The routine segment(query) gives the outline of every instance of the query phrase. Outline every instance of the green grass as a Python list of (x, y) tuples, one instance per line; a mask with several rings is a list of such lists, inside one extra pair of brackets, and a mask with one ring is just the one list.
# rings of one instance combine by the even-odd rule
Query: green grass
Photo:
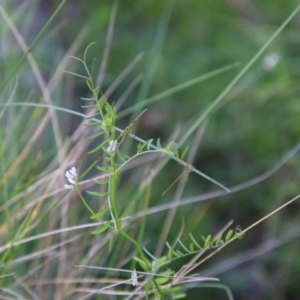
[[(276, 53), (288, 43), (282, 39), (295, 31), (293, 21), (300, 7), (292, 8), (262, 39), (257, 30), (257, 44), (245, 43), (245, 51), (236, 44), (236, 61), (223, 43), (234, 42), (228, 30), (222, 33), (228, 40), (214, 39), (225, 59), (216, 60), (214, 52), (204, 51), (208, 69), (196, 74), (193, 64), (188, 68), (188, 56), (177, 56), (180, 63), (169, 68), (166, 53), (172, 56), (180, 44), (176, 44), (172, 31), (181, 21), (183, 28), (190, 28), (196, 13), (172, 1), (165, 1), (156, 10), (145, 3), (126, 5), (121, 1), (102, 2), (100, 32), (107, 32), (101, 41), (92, 42), (97, 6), (85, 20), (87, 28), (76, 29), (79, 33), (68, 47), (61, 46), (58, 33), (68, 29), (58, 29), (69, 7), (66, 0), (52, 7), (48, 17), (31, 39), (26, 39), (32, 31), (30, 20), (36, 16), (32, 8), (41, 9), (36, 1), (17, 7), (6, 1), (0, 5), (1, 76), (0, 107), (0, 299), (196, 299), (200, 296), (207, 299), (292, 299), (298, 296), (297, 284), (292, 276), (300, 271), (296, 252), (300, 232), (297, 226), (298, 214), (294, 208), (299, 197), (297, 158), (299, 150), (298, 100), (295, 94), (297, 80), (291, 80), (289, 71), (296, 58), (286, 50), (286, 65), (281, 55), (275, 69), (263, 69), (262, 62), (269, 53)], [(204, 9), (223, 20), (234, 21), (221, 13), (225, 8), (220, 5), (205, 4)], [(146, 125), (161, 113), (164, 119), (151, 131)], [(126, 30), (120, 34), (122, 25), (129, 26), (136, 35), (141, 34), (134, 42)], [(141, 35), (142, 27), (148, 28), (154, 15), (156, 27)], [(147, 11), (137, 27), (133, 21), (147, 6)], [(208, 20), (215, 32), (220, 25), (218, 19)], [(247, 289), (252, 285), (259, 287), (252, 298)], [(181, 36), (181, 42), (190, 43), (189, 32)], [(143, 40), (151, 45), (138, 54)], [(272, 280), (281, 282), (275, 290)], [(133, 45), (129, 55), (127, 43)], [(191, 49), (190, 56), (200, 58), (194, 53)], [(99, 48), (103, 56), (99, 60)], [(190, 18), (183, 17), (190, 12)]]

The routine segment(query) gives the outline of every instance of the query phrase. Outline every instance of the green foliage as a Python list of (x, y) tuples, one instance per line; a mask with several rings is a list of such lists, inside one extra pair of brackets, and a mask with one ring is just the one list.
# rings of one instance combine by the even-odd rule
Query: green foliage
[(134, 246), (137, 256), (132, 257), (144, 272), (153, 273), (146, 281), (144, 285), (147, 295), (154, 294), (161, 297), (165, 295), (174, 294), (174, 299), (184, 297), (180, 287), (173, 288), (169, 286), (171, 274), (176, 272), (172, 270), (165, 271), (161, 269), (167, 265), (171, 264), (173, 260), (198, 253), (196, 252), (215, 248), (224, 243), (221, 234), (213, 243), (212, 236), (202, 237), (204, 246), (200, 246), (194, 237), (190, 235), (192, 243), (187, 247), (179, 240), (177, 241), (181, 249), (173, 248), (168, 244), (168, 254), (159, 258), (155, 258), (151, 263), (146, 256), (143, 249), (138, 240), (126, 232), (122, 225), (122, 221), (117, 206), (117, 191), (119, 175), (120, 170), (137, 157), (151, 153), (158, 153), (166, 155), (180, 164), (191, 170), (197, 171), (194, 167), (183, 160), (187, 153), (190, 147), (186, 146), (180, 154), (177, 143), (173, 141), (163, 147), (159, 138), (155, 140), (151, 139), (145, 141), (140, 139), (136, 147), (136, 153), (130, 154), (122, 152), (122, 144), (127, 136), (136, 137), (130, 133), (133, 122), (127, 126), (124, 130), (117, 130), (116, 123), (116, 114), (113, 107), (101, 93), (100, 88), (96, 87), (86, 62), (88, 50), (92, 45), (91, 43), (84, 53), (83, 59), (74, 58), (83, 64), (86, 75), (71, 74), (82, 78), (86, 78), (86, 84), (93, 97), (85, 101), (94, 101), (88, 107), (91, 109), (97, 109), (97, 113), (90, 117), (91, 122), (87, 125), (94, 127), (97, 132), (88, 138), (97, 142), (95, 147), (89, 151), (90, 156), (97, 154), (102, 160), (96, 167), (98, 171), (105, 174), (105, 178), (100, 180), (95, 180), (94, 183), (98, 185), (101, 192), (97, 191), (87, 191), (88, 195), (95, 197), (100, 201), (103, 199), (107, 201), (107, 206), (98, 211), (94, 212), (78, 188), (76, 189), (83, 203), (92, 214), (91, 219), (100, 222), (100, 226), (91, 232), (93, 234), (102, 234), (112, 229), (118, 234)]
[[(286, 27), (300, 8), (284, 7), (277, 0), (270, 5), (245, 3), (235, 6), (230, 3), (207, 2), (200, 6), (168, 0), (150, 4), (126, 1), (92, 1), (90, 5), (48, 1), (38, 6), (38, 1), (26, 1), (19, 5), (5, 0), (0, 5), (1, 74), (0, 99), (0, 225), (1, 299), (46, 297), (53, 299), (101, 298), (105, 297), (147, 299), (193, 299), (193, 290), (197, 298), (233, 298), (230, 287), (242, 300), (247, 286), (258, 285), (265, 294), (253, 295), (254, 299), (275, 298), (279, 295), (297, 297), (297, 283), (285, 276), (272, 292), (268, 287), (275, 274), (296, 274), (300, 267), (294, 245), (299, 236), (297, 229), (298, 212), (288, 210), (275, 218), (271, 216), (297, 200), (298, 196), (276, 209), (278, 203), (298, 191), (299, 174), (295, 155), (299, 152), (299, 106), (296, 94), (299, 71), (297, 67), (299, 41), (293, 25)], [(248, 257), (240, 253), (248, 273), (231, 265), (239, 254), (220, 251), (235, 240), (237, 247), (256, 254), (261, 249), (274, 250), (269, 260), (247, 266)], [(63, 15), (72, 26), (53, 23), (64, 6), (73, 16)], [(221, 223), (234, 217), (245, 229), (239, 226), (218, 230)], [(265, 64), (269, 54), (278, 60), (273, 70)], [(240, 242), (244, 235), (263, 221), (266, 225), (252, 233)], [(209, 274), (220, 274), (220, 279), (199, 276), (198, 272)], [(205, 262), (218, 253), (219, 257), (207, 268)], [(96, 40), (100, 35), (101, 39), (85, 48), (83, 40)], [(74, 39), (67, 50), (63, 36)], [(54, 11), (48, 20), (40, 19), (50, 11)], [(141, 51), (125, 68), (124, 63)], [(284, 164), (286, 168), (270, 179)], [(220, 196), (226, 196), (226, 201), (216, 201)], [(283, 260), (289, 271), (281, 269)], [(283, 15), (289, 15), (280, 27)], [(77, 101), (78, 95), (84, 95), (81, 102)], [(64, 171), (67, 183), (64, 190)], [(79, 32), (87, 24), (89, 29)], [(292, 286), (288, 292), (286, 281)], [(195, 41), (202, 41), (195, 48)], [(85, 49), (82, 55), (76, 52)], [(36, 35), (36, 28), (42, 28)]]

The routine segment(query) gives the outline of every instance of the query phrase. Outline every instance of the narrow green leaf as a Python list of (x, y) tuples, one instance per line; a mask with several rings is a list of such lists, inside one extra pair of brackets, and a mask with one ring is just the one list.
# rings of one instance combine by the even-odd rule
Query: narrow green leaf
[[(179, 286), (174, 286), (176, 287), (170, 287), (172, 288), (165, 289), (162, 291), (164, 295), (171, 295), (169, 294), (174, 295), (183, 289)], [(173, 297), (172, 299), (174, 299)]]
[(98, 228), (92, 231), (91, 234), (100, 234), (104, 232), (109, 229), (110, 225), (110, 222), (106, 222)]
[(152, 263), (152, 270), (154, 271), (158, 271), (165, 263), (169, 261), (168, 257), (167, 256), (163, 256), (157, 260), (154, 260)]
[(102, 209), (101, 210), (90, 217), (90, 219), (100, 219), (104, 214), (108, 212), (109, 208), (107, 207), (106, 207)]
[(184, 256), (183, 252), (182, 252), (179, 250), (175, 250), (174, 253), (175, 255), (176, 253), (177, 257), (181, 257)]
[(186, 294), (185, 293), (181, 293), (179, 294), (175, 294), (173, 298), (176, 299), (185, 299), (186, 298)]
[(90, 91), (93, 92), (94, 88), (92, 83), (90, 79), (88, 79), (87, 81), (86, 79), (86, 84)]
[(157, 148), (160, 148), (158, 149), (162, 148), (161, 145), (160, 138), (158, 138), (156, 144)]
[(169, 248), (168, 253), (168, 259), (171, 261), (173, 258), (173, 249), (171, 248)]
[(189, 236), (195, 246), (200, 250), (201, 250), (201, 246), (198, 244), (196, 240), (190, 232), (189, 235)]
[(189, 248), (190, 252), (194, 252), (195, 251), (194, 244), (192, 243), (190, 243)]
[(187, 154), (189, 150), (189, 149), (190, 148), (188, 144), (184, 149), (182, 153), (181, 154), (180, 158), (183, 160)]
[(182, 248), (188, 253), (189, 253), (189, 249), (182, 243), (180, 239), (178, 239), (178, 241)]
[[(94, 97), (81, 97), (80, 99), (84, 101), (95, 101)], [(94, 106), (95, 107), (96, 107), (95, 103)]]
[[(167, 277), (159, 277), (155, 279), (156, 283), (160, 285), (162, 285), (167, 283), (171, 280)], [(164, 293), (165, 295), (165, 290)]]
[(151, 146), (152, 146), (153, 139), (151, 139), (147, 141), (147, 150), (151, 150)]
[(171, 149), (170, 148), (171, 152), (175, 153), (178, 149), (178, 143), (174, 142)]
[(171, 151), (172, 151), (173, 147), (175, 143), (176, 142), (172, 141), (166, 146), (166, 150)]
[(99, 131), (94, 134), (86, 138), (89, 140), (93, 140), (93, 139), (101, 137), (104, 133), (103, 131)]
[(201, 238), (204, 240), (204, 248), (209, 248), (211, 246), (211, 242), (212, 236), (210, 235), (209, 234), (206, 238), (204, 237)]
[(93, 196), (100, 197), (104, 197), (108, 195), (108, 193), (106, 192), (101, 192), (87, 191), (88, 194)]
[(121, 160), (125, 162), (126, 161), (131, 157), (126, 154), (119, 151), (118, 150), (117, 155)]
[(89, 105), (81, 105), (82, 108), (87, 109), (93, 109), (97, 107), (93, 104)]
[(146, 271), (148, 270), (148, 266), (147, 262), (146, 262), (143, 260), (135, 256), (135, 257), (132, 258), (137, 262), (138, 262), (138, 263), (143, 270)]
[(225, 237), (225, 242), (227, 242), (233, 237), (234, 233), (234, 232), (231, 228), (227, 233)]
[(97, 171), (98, 170), (101, 172), (109, 172), (109, 170), (110, 170), (108, 166), (101, 166), (97, 165), (96, 169), (97, 167)]
[(93, 93), (96, 95), (97, 99), (100, 92), (100, 88), (99, 87), (95, 87), (93, 91)]
[(99, 185), (107, 185), (109, 183), (109, 179), (107, 178), (103, 179), (95, 180), (92, 181)]
[[(90, 119), (88, 123), (85, 123), (85, 126), (93, 127), (98, 126), (96, 127), (101, 127), (103, 123), (101, 122), (103, 121), (92, 121)], [(90, 118), (85, 118), (88, 119)], [(97, 115), (96, 117), (98, 117)]]
[(143, 152), (144, 148), (148, 145), (145, 143), (139, 143), (137, 146), (137, 153), (139, 153)]
[(92, 154), (101, 150), (103, 150), (103, 146), (104, 146), (106, 142), (105, 141), (101, 143), (96, 147), (88, 152), (88, 154)]
[(112, 234), (110, 239), (109, 242), (109, 247), (108, 247), (110, 254), (112, 251), (112, 250), (114, 243), (114, 235)]
[(219, 246), (219, 245), (224, 243), (222, 239), (222, 234), (219, 234), (215, 241), (215, 245), (218, 246)]

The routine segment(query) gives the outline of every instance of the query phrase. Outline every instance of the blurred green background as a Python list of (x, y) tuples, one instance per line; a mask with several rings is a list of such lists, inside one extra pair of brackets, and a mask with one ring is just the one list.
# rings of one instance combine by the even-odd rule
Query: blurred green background
[[(175, 94), (149, 106), (147, 112), (140, 121), (138, 135), (144, 139), (160, 137), (165, 142), (180, 123), (184, 131), (223, 90), (239, 71), (254, 55), (295, 8), (298, 2), (277, 0), (269, 1), (231, 0), (213, 1), (209, 0), (163, 1), (130, 1), (79, 0), (68, 1), (60, 15), (34, 50), (45, 76), (52, 73), (65, 53), (83, 29), (86, 35), (79, 48), (79, 57), (90, 42), (96, 41), (89, 54), (90, 63), (98, 68), (105, 53), (106, 35), (114, 4), (116, 11), (112, 42), (101, 88), (105, 92), (124, 69), (138, 54), (143, 56), (134, 69), (109, 96), (109, 100), (116, 103), (128, 86), (140, 75), (141, 79), (128, 97), (121, 110), (191, 79), (236, 62), (239, 66)], [(253, 178), (269, 170), (299, 142), (300, 132), (300, 88), (300, 40), (299, 36), (300, 16), (298, 14), (226, 97), (215, 113), (211, 115), (194, 162), (194, 166), (229, 188)], [(216, 276), (232, 290), (235, 299), (300, 299), (298, 284), (300, 273), (299, 250), (300, 218), (299, 203), (295, 203), (255, 228), (242, 239), (231, 245), (209, 261), (197, 271), (204, 276)], [(178, 218), (184, 220), (186, 233), (191, 232), (195, 235), (214, 234), (230, 220), (244, 228), (248, 226), (300, 192), (299, 154), (265, 181), (236, 193), (181, 207), (178, 211)], [(30, 42), (60, 1), (29, 1), (26, 5), (21, 1), (11, 1), (15, 10), (36, 16), (34, 21), (25, 17), (22, 24), (22, 33)], [(161, 196), (180, 173), (180, 168), (171, 163), (154, 182), (152, 205), (172, 200), (172, 192)], [(191, 174), (183, 197), (190, 197), (217, 190), (217, 187)], [(62, 101), (62, 106), (80, 109), (80, 98), (87, 93), (84, 81), (76, 80), (76, 84), (70, 88), (72, 101)], [(200, 286), (189, 291), (189, 299), (227, 299), (222, 291), (210, 288), (205, 289)], [(147, 229), (154, 248), (165, 217), (165, 211), (149, 218)], [(273, 67), (267, 64), (266, 57), (274, 53), (279, 62)], [(182, 225), (180, 221), (171, 228), (170, 239), (175, 238)], [(119, 120), (120, 127), (125, 126), (132, 115)], [(56, 99), (64, 99), (63, 91), (56, 90)], [(71, 67), (77, 70), (77, 63)], [(65, 133), (72, 131), (72, 125)]]

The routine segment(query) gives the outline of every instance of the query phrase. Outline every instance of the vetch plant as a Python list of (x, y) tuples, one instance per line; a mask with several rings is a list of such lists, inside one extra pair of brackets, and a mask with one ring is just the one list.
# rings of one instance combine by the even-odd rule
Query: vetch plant
[[(114, 256), (114, 245), (119, 243), (120, 239), (129, 242), (134, 249), (130, 262), (132, 271), (130, 281), (134, 290), (130, 296), (140, 299), (152, 297), (163, 299), (171, 294), (173, 300), (186, 297), (184, 286), (193, 282), (214, 281), (206, 286), (222, 288), (226, 292), (228, 299), (233, 299), (230, 290), (217, 282), (217, 278), (198, 277), (193, 273), (200, 265), (234, 240), (242, 238), (247, 229), (243, 230), (238, 226), (234, 229), (229, 228), (231, 223), (214, 236), (213, 235), (201, 236), (201, 240), (189, 233), (190, 242), (186, 243), (178, 237), (173, 244), (166, 242), (166, 251), (158, 257), (148, 251), (143, 240), (130, 233), (130, 219), (126, 218), (126, 210), (118, 200), (118, 193), (119, 179), (122, 172), (129, 164), (139, 157), (151, 154), (158, 154), (179, 163), (188, 172), (193, 172), (217, 185), (226, 191), (230, 191), (221, 184), (183, 160), (189, 151), (189, 146), (180, 151), (178, 143), (172, 141), (163, 147), (160, 140), (143, 140), (131, 133), (131, 129), (136, 119), (123, 130), (116, 126), (117, 115), (114, 108), (101, 92), (100, 88), (95, 85), (86, 61), (87, 52), (91, 45), (86, 50), (82, 59), (74, 58), (84, 65), (86, 76), (68, 72), (72, 74), (85, 79), (92, 97), (82, 99), (88, 103), (84, 107), (93, 111), (87, 119), (87, 125), (94, 129), (95, 133), (90, 136), (89, 140), (93, 141), (93, 147), (88, 154), (98, 157), (93, 164), (103, 177), (93, 182), (99, 186), (98, 191), (87, 190), (87, 194), (96, 198), (99, 202), (108, 204), (99, 210), (92, 209), (89, 204), (89, 200), (83, 196), (80, 190), (76, 189), (82, 201), (91, 213), (91, 219), (98, 222), (99, 227), (90, 232), (95, 235), (99, 234), (107, 236), (109, 240), (108, 251)], [(123, 143), (128, 138), (135, 140), (137, 144), (134, 153), (123, 152)], [(172, 263), (181, 259), (189, 259), (188, 263), (176, 269), (172, 268)], [(207, 114), (222, 97), (221, 96), (208, 108)], [(69, 172), (67, 177), (71, 186), (74, 180)], [(141, 186), (139, 193), (143, 193), (147, 188), (147, 184)], [(248, 69), (247, 65), (236, 78)], [(101, 270), (109, 270), (109, 267), (101, 266)]]
[[(44, 46), (41, 50), (52, 61), (58, 58), (57, 70), (48, 70), (47, 77), (35, 62), (39, 49), (32, 49), (37, 39), (26, 48), (27, 38), (21, 39), (22, 33), (17, 31), (25, 24), (13, 24), (18, 18), (8, 18), (6, 5), (0, 4), (3, 45), (12, 45), (16, 55), (6, 54), (2, 62), (4, 79), (1, 87), (0, 120), (1, 186), (0, 221), (0, 260), (1, 272), (6, 275), (0, 276), (0, 298), (7, 299), (162, 299), (190, 299), (189, 292), (196, 288), (202, 298), (220, 298), (203, 296), (208, 288), (217, 293), (221, 290), (229, 300), (234, 300), (230, 289), (222, 284), (221, 274), (230, 277), (229, 270), (260, 254), (262, 250), (267, 252), (299, 238), (297, 224), (278, 217), (278, 228), (274, 227), (273, 219), (263, 230), (258, 239), (245, 240), (237, 246), (246, 247), (247, 254), (254, 250), (253, 255), (231, 252), (212, 262), (210, 266), (203, 264), (231, 243), (240, 239), (251, 229), (299, 199), (298, 195), (267, 214), (268, 204), (257, 197), (251, 205), (260, 204), (263, 209), (245, 218), (242, 211), (250, 193), (241, 198), (242, 205), (232, 210), (232, 201), (235, 193), (250, 187), (256, 188), (286, 165), (286, 171), (280, 180), (291, 181), (285, 174), (296, 174), (295, 169), (285, 164), (300, 151), (299, 143), (266, 171), (241, 183), (239, 174), (231, 174), (236, 161), (231, 159), (235, 153), (235, 144), (230, 145), (230, 163), (223, 165), (223, 156), (211, 160), (204, 157), (199, 165), (197, 152), (204, 133), (210, 134), (209, 126), (221, 139), (210, 136), (209, 149), (215, 150), (216, 143), (228, 154), (223, 141), (230, 141), (235, 131), (245, 139), (242, 128), (220, 127), (226, 117), (221, 114), (224, 105), (239, 89), (238, 81), (261, 59), (261, 68), (272, 71), (282, 59), (283, 67), (287, 62), (275, 52), (263, 52), (300, 8), (295, 11), (220, 93), (215, 99), (211, 99), (208, 84), (201, 92), (201, 98), (210, 98), (206, 106), (189, 114), (167, 142), (158, 138), (145, 140), (136, 135), (134, 129), (152, 104), (167, 98), (172, 102), (182, 98), (176, 93), (228, 71), (234, 72), (237, 63), (208, 72), (189, 80), (157, 93), (157, 86), (151, 77), (159, 81), (161, 77), (155, 75), (153, 61), (157, 60), (160, 51), (154, 49), (152, 58), (145, 60), (152, 67), (145, 71), (145, 77), (139, 76), (128, 85), (130, 66), (108, 87), (112, 75), (103, 83), (106, 63), (110, 60), (105, 54), (98, 70), (88, 62), (88, 45), (82, 59), (74, 57), (84, 69), (80, 74), (69, 72), (85, 81), (88, 95), (83, 100), (83, 111), (68, 108), (78, 90), (74, 76), (64, 78), (62, 70), (73, 68), (69, 55), (75, 55), (81, 46), (80, 35), (63, 59), (57, 50), (55, 56)], [(200, 166), (222, 178), (233, 184), (229, 189), (195, 167)], [(281, 67), (275, 75), (279, 80), (274, 91), (279, 92), (286, 83)], [(243, 228), (230, 221), (220, 229), (220, 221), (234, 218), (236, 212)], [(193, 101), (175, 102), (173, 108), (186, 110)], [(108, 53), (113, 21), (111, 22), (103, 53)], [(233, 100), (229, 109), (232, 123), (241, 109), (230, 110), (235, 105)], [(116, 88), (125, 78), (124, 86), (128, 87), (121, 98)], [(69, 121), (61, 115), (76, 116), (76, 120), (68, 129)], [(227, 198), (217, 205), (218, 213), (214, 215), (214, 204), (222, 197)], [(244, 101), (247, 108), (262, 98)], [(294, 109), (288, 96), (281, 110), (288, 106)], [(162, 128), (164, 137), (173, 124), (166, 122), (167, 128)], [(285, 55), (289, 55), (280, 41), (278, 49)], [(197, 184), (204, 179), (216, 186), (209, 186)], [(166, 18), (160, 25), (161, 33), (167, 28)], [(27, 59), (29, 64), (19, 73), (21, 63)], [(156, 48), (163, 40), (163, 34), (158, 34)], [(135, 90), (139, 83), (141, 88), (135, 103)], [(26, 67), (31, 65), (36, 78), (29, 77), (30, 69)], [(11, 65), (20, 58), (20, 48), (24, 54), (15, 67)], [(67, 162), (77, 162), (69, 168), (65, 170)], [(5, 38), (12, 33), (11, 41), (7, 44)], [(238, 115), (238, 122), (242, 125), (245, 120)], [(203, 139), (202, 156), (207, 146)], [(222, 206), (227, 211), (219, 218)], [(26, 96), (29, 80), (31, 94)], [(245, 152), (250, 154), (255, 143), (251, 146)], [(35, 78), (40, 90), (35, 90)], [(250, 219), (261, 213), (258, 220)], [(133, 64), (140, 62), (141, 54)], [(128, 97), (131, 101), (122, 107)], [(252, 112), (247, 109), (246, 119)], [(23, 100), (31, 98), (35, 100), (31, 102)], [(22, 47), (17, 49), (16, 40)], [(245, 172), (239, 168), (237, 172)]]
[[(109, 250), (113, 252), (113, 245), (120, 238), (127, 240), (135, 249), (135, 253), (132, 258), (133, 268), (131, 275), (132, 286), (142, 290), (142, 294), (147, 297), (154, 295), (161, 298), (174, 293), (174, 299), (184, 297), (180, 282), (181, 275), (185, 278), (189, 272), (184, 271), (184, 266), (176, 273), (173, 269), (165, 270), (176, 259), (195, 255), (200, 251), (204, 252), (229, 242), (235, 236), (231, 229), (224, 239), (220, 235), (216, 241), (211, 235), (204, 239), (204, 245), (200, 246), (193, 236), (190, 246), (185, 246), (179, 239), (174, 246), (167, 245), (166, 254), (158, 258), (153, 256), (143, 245), (143, 241), (137, 239), (127, 231), (127, 226), (131, 223), (127, 220), (122, 218), (121, 205), (118, 201), (118, 185), (120, 174), (125, 167), (139, 157), (151, 154), (163, 155), (179, 163), (189, 171), (197, 174), (227, 190), (224, 186), (184, 161), (189, 146), (180, 151), (176, 142), (171, 142), (163, 148), (159, 139), (155, 141), (152, 139), (144, 141), (131, 133), (131, 128), (136, 119), (123, 130), (119, 129), (116, 125), (116, 113), (114, 108), (102, 94), (100, 88), (96, 87), (86, 62), (87, 52), (91, 45), (86, 48), (83, 59), (74, 58), (83, 64), (87, 75), (80, 75), (70, 72), (71, 74), (85, 79), (92, 97), (82, 99), (89, 104), (84, 106), (94, 112), (87, 119), (87, 126), (93, 128), (95, 132), (88, 140), (93, 140), (94, 148), (90, 150), (88, 154), (98, 157), (95, 164), (96, 168), (104, 177), (94, 181), (99, 187), (99, 191), (88, 190), (87, 194), (98, 199), (102, 204), (104, 200), (108, 204), (98, 211), (90, 207), (89, 200), (84, 196), (76, 185), (77, 172), (73, 168), (65, 173), (69, 183), (66, 188), (75, 187), (82, 201), (91, 213), (91, 219), (100, 223), (99, 227), (90, 233), (95, 234), (110, 234)], [(136, 152), (130, 155), (122, 151), (122, 143), (129, 137), (137, 141)], [(139, 283), (136, 267), (142, 270), (146, 275)], [(178, 242), (184, 251), (175, 248)], [(176, 287), (173, 287), (173, 282), (177, 282)], [(217, 279), (202, 279), (207, 281)]]

